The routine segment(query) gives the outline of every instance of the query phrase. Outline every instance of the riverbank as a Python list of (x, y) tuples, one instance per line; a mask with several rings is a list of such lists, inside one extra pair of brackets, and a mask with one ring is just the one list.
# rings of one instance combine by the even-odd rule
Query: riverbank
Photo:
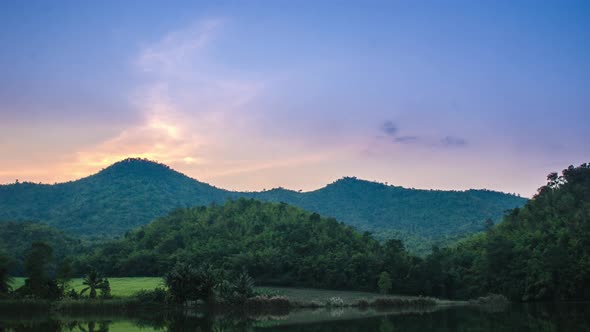
[[(341, 299), (344, 306), (355, 306), (360, 300), (365, 300), (370, 303), (377, 299), (386, 299), (391, 301), (406, 302), (411, 302), (425, 299), (424, 297), (416, 296), (390, 295), (368, 292), (340, 290), (329, 290), (309, 288), (264, 286), (255, 287), (256, 293), (261, 295), (281, 297), (286, 297), (295, 306), (324, 306), (330, 299), (337, 298)], [(152, 291), (157, 288), (164, 288), (164, 284), (162, 278), (158, 277), (120, 277), (118, 278), (109, 278), (111, 294), (115, 299), (123, 299), (132, 297), (143, 291)], [(82, 278), (73, 278), (70, 283), (70, 287), (79, 292), (85, 287), (82, 283)], [(24, 278), (17, 277), (13, 279), (12, 284), (13, 290), (24, 284)], [(431, 298), (439, 305), (457, 304), (462, 301), (453, 301)]]
[[(365, 308), (380, 309), (427, 308), (439, 306), (458, 305), (467, 304), (462, 301), (454, 301), (418, 296), (385, 295), (377, 293), (355, 291), (284, 287), (255, 287), (256, 296), (239, 305), (226, 303), (216, 303), (208, 308), (217, 311), (274, 312), (286, 312), (297, 309), (308, 308)], [(153, 292), (159, 288), (164, 288), (163, 279), (156, 277), (129, 277), (127, 278), (109, 278), (111, 290), (112, 299), (65, 299), (51, 302), (47, 301), (27, 299), (12, 299), (0, 300), (0, 310), (23, 310), (39, 312), (84, 313), (134, 312), (141, 310), (150, 310), (154, 308), (169, 310), (183, 310), (187, 308), (172, 304), (167, 302), (162, 292)], [(70, 287), (79, 293), (84, 286), (80, 278), (70, 280)], [(24, 283), (24, 278), (14, 278), (12, 285), (15, 289)], [(188, 309), (203, 310), (205, 305), (193, 303)]]

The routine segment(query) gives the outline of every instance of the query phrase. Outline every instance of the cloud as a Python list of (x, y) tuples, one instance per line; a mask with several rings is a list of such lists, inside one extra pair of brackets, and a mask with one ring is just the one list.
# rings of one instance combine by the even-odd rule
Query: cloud
[(463, 138), (452, 136), (447, 136), (442, 139), (441, 139), (440, 143), (444, 146), (451, 147), (459, 147), (464, 146), (468, 144), (467, 140)]
[(168, 33), (162, 39), (144, 47), (133, 63), (138, 72), (149, 74), (145, 81), (129, 94), (130, 102), (140, 115), (140, 121), (126, 128), (112, 138), (78, 152), (79, 165), (106, 166), (116, 161), (130, 156), (147, 158), (170, 164), (201, 165), (209, 162), (203, 154), (203, 149), (222, 142), (229, 129), (245, 121), (238, 110), (258, 95), (262, 87), (260, 82), (225, 73), (215, 61), (207, 58), (205, 54), (210, 44), (216, 37), (223, 24), (224, 20), (206, 20), (179, 30)]
[(225, 176), (318, 163), (348, 153), (348, 147), (329, 150), (321, 147), (309, 150), (300, 138), (287, 141), (271, 137), (260, 119), (269, 117), (269, 109), (264, 108), (263, 97), (272, 78), (255, 73), (233, 70), (207, 55), (227, 21), (215, 19), (200, 22), (167, 34), (153, 44), (145, 45), (131, 65), (146, 79), (129, 95), (130, 102), (140, 115), (140, 120), (99, 144), (89, 146), (77, 153), (77, 165), (82, 173), (89, 174), (88, 168), (101, 168), (127, 157), (142, 157), (162, 162), (202, 180), (214, 178), (218, 181)]
[(393, 137), (397, 134), (398, 130), (397, 126), (391, 121), (385, 121), (381, 126), (381, 131), (387, 135), (391, 137)]
[(164, 36), (161, 40), (145, 47), (136, 59), (135, 64), (142, 72), (153, 73), (160, 75), (173, 74), (171, 75), (182, 74), (178, 70), (180, 65), (184, 64), (188, 61), (195, 62), (208, 45), (214, 39), (225, 20), (217, 19), (207, 19), (193, 24), (183, 29), (171, 32)]
[(382, 139), (385, 138), (392, 138), (394, 143), (405, 144), (415, 143), (419, 141), (418, 136), (408, 135), (402, 136), (398, 136), (399, 129), (397, 125), (392, 121), (388, 120), (383, 122), (379, 130), (387, 136), (379, 135), (377, 137)]
[(401, 137), (397, 137), (392, 140), (396, 143), (405, 144), (409, 144), (418, 142), (419, 138), (416, 136), (399, 136)]

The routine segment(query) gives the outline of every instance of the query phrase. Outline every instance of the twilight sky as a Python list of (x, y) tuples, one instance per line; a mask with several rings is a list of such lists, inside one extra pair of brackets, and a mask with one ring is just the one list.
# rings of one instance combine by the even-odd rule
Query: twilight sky
[(127, 157), (144, 157), (165, 163), (190, 176), (226, 189), (255, 190), (280, 186), (311, 191), (346, 175), (409, 187), (445, 189), (488, 188), (530, 196), (543, 184), (547, 173), (590, 160), (590, 1), (233, 1), (229, 2), (101, 1), (0, 1), (0, 183), (12, 183), (15, 179), (51, 183), (81, 178)]

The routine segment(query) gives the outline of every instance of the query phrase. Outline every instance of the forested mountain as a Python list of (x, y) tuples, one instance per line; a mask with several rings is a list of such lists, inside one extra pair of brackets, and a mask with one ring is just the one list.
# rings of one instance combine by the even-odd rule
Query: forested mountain
[(584, 164), (578, 167), (571, 166), (563, 171), (561, 176), (554, 172), (548, 176), (548, 183), (539, 189), (538, 194), (523, 207), (508, 214), (501, 223), (483, 233), (460, 242), (451, 248), (433, 253), (431, 257), (438, 262), (441, 278), (437, 283), (450, 285), (448, 293), (461, 297), (470, 297), (488, 292), (500, 293), (516, 300), (557, 300), (590, 299), (590, 165)]
[(414, 190), (350, 178), (344, 178), (316, 191), (298, 192), (282, 189), (251, 193), (226, 191), (192, 179), (161, 164), (141, 159), (127, 159), (111, 166), (94, 175), (76, 181), (52, 185), (21, 183), (0, 186), (0, 220), (37, 220), (72, 233), (94, 236), (116, 236), (165, 214), (176, 208), (221, 203), (229, 199), (248, 197), (277, 202), (285, 202), (313, 212), (336, 218), (359, 229), (374, 232), (378, 238), (398, 237), (405, 239), (410, 247), (416, 249), (418, 244), (428, 248), (431, 244), (482, 230), (486, 219), (498, 220), (505, 211), (523, 205), (527, 200), (512, 195), (484, 190), (454, 191)]
[(75, 234), (95, 236), (108, 236), (119, 235), (140, 225), (146, 224), (157, 217), (165, 215), (175, 208), (199, 205), (207, 205), (213, 202), (224, 202), (231, 193), (197, 181), (177, 172), (162, 164), (138, 159), (127, 159), (111, 166), (94, 175), (75, 181), (52, 185), (28, 183), (19, 183), (0, 186), (0, 220), (36, 220)]
[(560, 174), (549, 174), (547, 185), (540, 188), (537, 195), (520, 208), (512, 209), (498, 225), (487, 224), (487, 229), (446, 248), (435, 248), (424, 258), (409, 253), (400, 240), (390, 240), (380, 243), (376, 238), (337, 221), (284, 203), (263, 202), (244, 198), (213, 205), (177, 209), (165, 216), (126, 233), (123, 238), (107, 241), (90, 247), (46, 226), (30, 223), (3, 223), (0, 228), (0, 239), (12, 258), (18, 260), (28, 244), (35, 239), (51, 244), (60, 257), (71, 256), (75, 273), (96, 269), (108, 276), (161, 276), (178, 262), (202, 266), (210, 265), (232, 272), (246, 270), (262, 284), (273, 284), (330, 288), (376, 290), (382, 275), (386, 273), (393, 293), (468, 299), (492, 293), (502, 294), (514, 300), (532, 301), (543, 300), (590, 300), (590, 166), (585, 164), (578, 167), (569, 167)]
[(410, 189), (346, 177), (318, 190), (306, 193), (300, 193), (282, 189), (278, 189), (252, 194), (254, 198), (267, 201), (286, 202), (323, 215), (332, 216), (360, 230), (373, 232), (378, 239), (396, 238), (401, 239), (412, 249), (429, 250), (434, 243), (441, 245), (448, 244), (462, 235), (474, 233), (483, 230), (486, 219), (497, 221), (509, 210), (521, 206), (527, 200), (512, 195), (486, 190), (450, 191)]

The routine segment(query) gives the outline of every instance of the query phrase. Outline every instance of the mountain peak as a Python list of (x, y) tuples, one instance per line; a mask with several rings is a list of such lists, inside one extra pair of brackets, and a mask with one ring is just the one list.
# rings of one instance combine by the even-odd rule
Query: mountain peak
[(181, 174), (166, 165), (158, 162), (143, 158), (128, 158), (117, 162), (103, 169), (96, 175), (100, 177), (104, 176), (113, 177), (118, 177), (122, 176), (129, 177), (156, 176), (179, 175)]
[(170, 167), (164, 164), (144, 158), (127, 158), (110, 165), (102, 171), (115, 170), (138, 169), (154, 169), (167, 170), (174, 171)]

